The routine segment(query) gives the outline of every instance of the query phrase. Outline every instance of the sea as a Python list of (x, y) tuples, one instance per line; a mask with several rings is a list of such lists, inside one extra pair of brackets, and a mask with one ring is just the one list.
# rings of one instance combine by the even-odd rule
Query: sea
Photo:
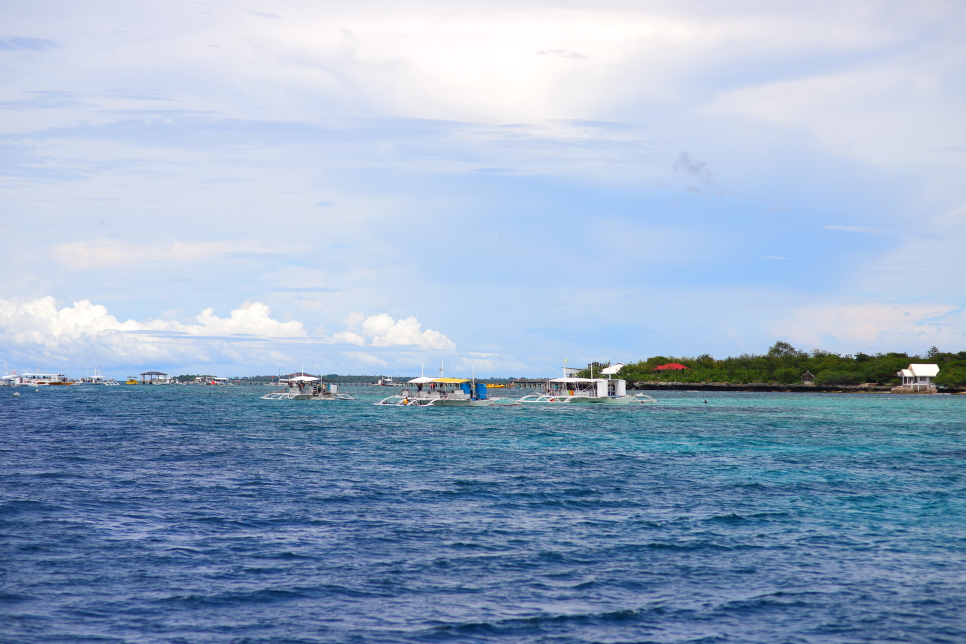
[(578, 406), (421, 409), (372, 406), (386, 388), (343, 388), (358, 400), (338, 403), (262, 400), (266, 386), (74, 386), (0, 389), (0, 641), (7, 643), (544, 643), (725, 643), (966, 642), (966, 396), (659, 392), (654, 404), (613, 407)]

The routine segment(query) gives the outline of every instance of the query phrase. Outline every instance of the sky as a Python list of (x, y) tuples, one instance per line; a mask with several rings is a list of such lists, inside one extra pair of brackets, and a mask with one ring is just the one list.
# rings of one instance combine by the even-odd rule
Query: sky
[(96, 365), (117, 378), (145, 370), (233, 375), (291, 372), (379, 374), (435, 373), (443, 359), (448, 375), (544, 376), (592, 361), (629, 362), (656, 355), (764, 353), (775, 341), (841, 353), (966, 349), (966, 6), (960, 2), (662, 2), (369, 2), (58, 2), (0, 4), (0, 361), (5, 369), (58, 371), (81, 376)]

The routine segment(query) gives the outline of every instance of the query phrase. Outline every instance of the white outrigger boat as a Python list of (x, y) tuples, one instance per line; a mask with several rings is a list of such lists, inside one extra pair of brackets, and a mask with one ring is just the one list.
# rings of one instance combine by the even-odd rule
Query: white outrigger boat
[(441, 377), (435, 378), (422, 376), (406, 382), (403, 390), (376, 403), (378, 405), (429, 407), (484, 407), (492, 404), (493, 400), (488, 397), (485, 383), (477, 383), (473, 380)]
[(611, 377), (619, 372), (624, 364), (618, 363), (602, 370), (600, 375), (607, 375), (607, 378), (587, 378), (563, 377), (548, 380), (544, 393), (526, 395), (519, 399), (519, 403), (558, 404), (596, 404), (619, 405), (654, 403), (658, 401), (649, 396), (642, 394), (632, 396), (626, 393), (626, 381), (622, 379), (615, 379)]
[(287, 388), (278, 390), (260, 397), (267, 400), (303, 400), (326, 401), (346, 401), (355, 400), (352, 396), (338, 392), (338, 386), (334, 383), (324, 383), (317, 377), (302, 374), (279, 381), (287, 384)]
[(120, 384), (114, 380), (104, 377), (100, 372), (100, 366), (93, 368), (93, 373), (79, 380), (79, 384), (117, 386)]
[(65, 385), (74, 385), (76, 382), (67, 378), (64, 374), (23, 373), (14, 385), (36, 387), (42, 386)]

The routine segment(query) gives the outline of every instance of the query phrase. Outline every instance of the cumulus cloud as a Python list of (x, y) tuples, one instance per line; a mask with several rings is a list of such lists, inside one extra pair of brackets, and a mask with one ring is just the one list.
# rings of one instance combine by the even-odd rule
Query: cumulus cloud
[(277, 364), (281, 358), (271, 346), (281, 340), (307, 337), (302, 323), (297, 321), (283, 322), (272, 318), (269, 307), (259, 302), (237, 308), (227, 317), (218, 317), (210, 307), (195, 317), (196, 324), (187, 324), (172, 320), (122, 321), (110, 314), (106, 307), (83, 300), (58, 310), (54, 298), (49, 296), (31, 300), (0, 299), (0, 359), (27, 364), (54, 364), (59, 367), (79, 360), (118, 365), (129, 365), (185, 363), (198, 364), (206, 363), (241, 364), (255, 359)]
[(54, 298), (47, 296), (35, 300), (19, 301), (0, 298), (0, 334), (6, 341), (18, 344), (39, 344), (43, 345), (111, 332), (155, 331), (180, 333), (190, 335), (252, 335), (264, 337), (304, 337), (306, 333), (300, 321), (281, 322), (271, 318), (269, 307), (258, 302), (233, 310), (227, 319), (214, 315), (214, 308), (207, 308), (194, 318), (199, 324), (183, 324), (176, 321), (152, 320), (140, 322), (134, 320), (120, 321), (109, 313), (106, 307), (84, 300), (58, 310)]
[(366, 317), (360, 313), (352, 313), (346, 318), (351, 330), (332, 335), (333, 341), (350, 343), (362, 346), (369, 340), (370, 346), (379, 347), (404, 346), (416, 346), (421, 349), (455, 350), (456, 346), (448, 337), (437, 331), (430, 329), (422, 330), (421, 325), (417, 319), (411, 316), (405, 319), (396, 320), (387, 314), (382, 314)]

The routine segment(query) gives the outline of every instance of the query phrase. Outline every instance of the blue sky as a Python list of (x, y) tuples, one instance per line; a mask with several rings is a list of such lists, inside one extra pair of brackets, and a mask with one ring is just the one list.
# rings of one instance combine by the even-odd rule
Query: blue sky
[(9, 368), (63, 369), (78, 375), (97, 363), (116, 375), (142, 367), (176, 372), (267, 373), (299, 367), (329, 373), (413, 373), (444, 358), (453, 374), (542, 375), (555, 372), (563, 361), (634, 360), (649, 356), (762, 352), (776, 340), (838, 352), (966, 349), (966, 7), (956, 2), (743, 3), (679, 2), (548, 3), (336, 2), (210, 3), (41, 2), (0, 7), (0, 253), (0, 360)]

